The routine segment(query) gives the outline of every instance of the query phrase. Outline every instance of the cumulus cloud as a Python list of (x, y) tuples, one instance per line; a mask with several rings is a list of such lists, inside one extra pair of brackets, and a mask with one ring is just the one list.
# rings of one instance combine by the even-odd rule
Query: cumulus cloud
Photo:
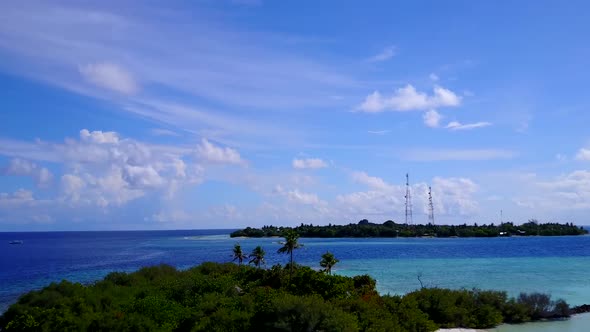
[(425, 112), (423, 116), (423, 120), (425, 125), (432, 128), (436, 128), (439, 127), (442, 116), (435, 110), (430, 110), (426, 112)]
[(93, 131), (91, 132), (86, 129), (82, 129), (80, 132), (80, 138), (82, 141), (101, 144), (116, 144), (120, 141), (117, 133), (113, 132)]
[(522, 186), (528, 186), (527, 190), (531, 192), (525, 196), (513, 198), (514, 202), (531, 209), (548, 211), (579, 210), (590, 209), (590, 200), (587, 198), (590, 197), (590, 171), (586, 170), (577, 170), (551, 179), (543, 180), (536, 177), (531, 177), (527, 179), (528, 181)]
[(446, 127), (445, 128), (455, 131), (456, 130), (468, 130), (485, 127), (490, 126), (493, 124), (489, 122), (480, 122), (465, 124), (463, 124), (457, 121), (453, 121), (449, 123), (448, 123)]
[(367, 61), (372, 62), (380, 62), (388, 60), (392, 58), (396, 55), (396, 50), (395, 46), (388, 46), (379, 53), (367, 59)]
[(478, 191), (478, 187), (472, 180), (465, 178), (449, 178), (435, 177), (432, 182), (432, 190), (434, 202), (436, 205), (439, 214), (456, 215), (462, 215), (467, 216), (475, 214), (479, 210), (479, 206), (473, 195)]
[(68, 199), (69, 201), (78, 202), (82, 193), (82, 189), (85, 187), (86, 183), (78, 176), (71, 174), (66, 174), (61, 177), (61, 189), (64, 197)]
[[(370, 176), (364, 172), (352, 172), (352, 179), (356, 182), (364, 184), (370, 189), (336, 196), (336, 209), (345, 216), (356, 216), (360, 217), (371, 216), (382, 218), (392, 218), (396, 216), (402, 216), (405, 209), (405, 184), (391, 184), (378, 177)], [(431, 185), (436, 214), (452, 217), (469, 216), (477, 213), (479, 207), (474, 195), (479, 188), (472, 180), (464, 178), (450, 178), (434, 177)], [(411, 189), (413, 200), (414, 211), (416, 215), (425, 214), (428, 210), (428, 203), (427, 196), (429, 184), (422, 182), (411, 184)]]
[(286, 192), (288, 199), (297, 203), (306, 204), (318, 204), (321, 202), (317, 194), (300, 192), (300, 191), (296, 189), (291, 191)]
[(196, 151), (198, 156), (202, 159), (208, 162), (216, 163), (239, 164), (245, 164), (245, 162), (237, 151), (228, 147), (223, 148), (215, 145), (208, 141), (207, 139), (203, 138), (201, 142), (197, 147)]
[(280, 196), (286, 197), (290, 201), (298, 204), (311, 205), (322, 205), (326, 203), (320, 199), (317, 194), (301, 192), (299, 189), (287, 190), (278, 184), (273, 190), (273, 194)]
[(13, 193), (0, 193), (0, 203), (17, 203), (30, 202), (34, 200), (32, 192), (21, 188), (22, 189), (19, 189)]
[(27, 176), (33, 178), (38, 187), (47, 187), (52, 182), (53, 178), (53, 174), (46, 168), (38, 165), (34, 163), (23, 159), (17, 158), (13, 158), (10, 162), (8, 166), (0, 172), (5, 175), (22, 176)]
[(356, 109), (360, 111), (372, 113), (387, 111), (409, 111), (434, 109), (442, 107), (452, 107), (459, 106), (461, 102), (461, 97), (456, 94), (452, 91), (436, 85), (432, 95), (422, 92), (417, 91), (413, 86), (408, 84), (404, 87), (398, 89), (390, 96), (383, 96), (380, 92), (376, 91), (366, 97), (365, 101)]
[(317, 158), (309, 158), (307, 159), (293, 159), (292, 164), (293, 168), (298, 169), (317, 169), (324, 168), (328, 167), (328, 164), (321, 159)]
[(104, 62), (102, 63), (89, 64), (84, 66), (80, 66), (79, 70), (82, 76), (89, 82), (99, 87), (120, 93), (128, 95), (136, 93), (139, 89), (138, 85), (132, 75), (125, 69), (113, 63)]
[(581, 148), (577, 153), (575, 158), (577, 159), (575, 160), (581, 160), (586, 161), (590, 160), (590, 149), (585, 148)]
[[(92, 131), (82, 128), (77, 139), (67, 138), (64, 143), (52, 143), (37, 141), (28, 145), (25, 150), (28, 156), (59, 163), (64, 170), (59, 180), (59, 196), (55, 199), (55, 203), (63, 203), (68, 206), (93, 206), (97, 207), (118, 206), (152, 193), (163, 193), (164, 197), (171, 198), (177, 190), (183, 186), (195, 185), (203, 181), (203, 167), (190, 159), (195, 150), (159, 145), (152, 145), (132, 139), (121, 137), (117, 132), (101, 131)], [(53, 176), (41, 167), (18, 157), (12, 160), (4, 173), (34, 176), (40, 183), (47, 183)]]
[(352, 172), (352, 179), (356, 182), (367, 186), (373, 189), (382, 190), (388, 190), (392, 188), (392, 186), (386, 183), (383, 179), (377, 177), (369, 176), (366, 172)]

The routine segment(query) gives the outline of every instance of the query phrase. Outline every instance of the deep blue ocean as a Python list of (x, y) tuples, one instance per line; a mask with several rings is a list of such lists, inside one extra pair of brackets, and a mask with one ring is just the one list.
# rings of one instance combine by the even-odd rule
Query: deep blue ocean
[[(416, 277), (419, 273), (426, 286), (458, 288), (478, 288), (506, 290), (513, 295), (521, 291), (543, 291), (562, 298), (573, 304), (590, 303), (590, 236), (560, 237), (462, 238), (445, 239), (427, 238), (362, 239), (299, 239), (305, 246), (295, 252), (296, 262), (319, 268), (320, 255), (329, 250), (342, 261), (335, 267), (335, 272), (343, 275), (368, 274), (377, 279), (379, 292), (401, 294), (420, 288)], [(249, 239), (233, 239), (229, 237), (230, 230), (179, 230), (173, 231), (60, 232), (0, 233), (0, 313), (23, 293), (63, 279), (87, 283), (100, 279), (111, 271), (132, 271), (144, 266), (163, 263), (185, 268), (207, 261), (230, 262), (233, 245), (238, 241), (247, 252), (261, 244), (267, 253), (267, 266), (287, 262), (287, 255), (276, 254), (281, 238)], [(8, 244), (12, 240), (23, 240), (21, 245)]]

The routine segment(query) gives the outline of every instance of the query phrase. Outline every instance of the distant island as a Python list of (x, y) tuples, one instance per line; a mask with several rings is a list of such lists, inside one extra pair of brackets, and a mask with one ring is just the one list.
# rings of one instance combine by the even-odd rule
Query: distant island
[(254, 228), (250, 227), (232, 232), (230, 237), (279, 237), (287, 230), (294, 229), (301, 237), (314, 238), (324, 238), (367, 237), (374, 238), (409, 237), (436, 237), (440, 238), (463, 237), (492, 237), (515, 236), (549, 236), (582, 235), (588, 234), (588, 231), (571, 223), (540, 223), (535, 220), (531, 220), (518, 226), (511, 222), (505, 222), (498, 225), (492, 224), (455, 225), (415, 224), (400, 224), (390, 220), (381, 224), (369, 222), (366, 218), (356, 223), (351, 223), (347, 225), (327, 225), (323, 226), (302, 224), (296, 227), (287, 227), (265, 226), (261, 228)]

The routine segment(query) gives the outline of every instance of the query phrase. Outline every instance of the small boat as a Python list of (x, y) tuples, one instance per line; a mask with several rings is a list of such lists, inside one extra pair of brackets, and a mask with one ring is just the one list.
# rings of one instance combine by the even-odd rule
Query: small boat
[(8, 243), (10, 244), (23, 244), (23, 241), (21, 240), (13, 240)]

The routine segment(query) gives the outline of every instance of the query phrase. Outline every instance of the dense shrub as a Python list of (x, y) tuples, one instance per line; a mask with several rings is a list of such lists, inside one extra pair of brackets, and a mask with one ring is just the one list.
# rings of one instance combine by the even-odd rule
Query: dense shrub
[(522, 294), (516, 299), (508, 299), (505, 292), (470, 290), (424, 289), (402, 296), (380, 296), (375, 289), (375, 280), (368, 276), (344, 277), (317, 272), (307, 267), (295, 265), (292, 277), (288, 269), (277, 265), (269, 269), (260, 269), (232, 264), (206, 263), (182, 272), (168, 265), (147, 267), (130, 274), (116, 272), (108, 275), (102, 280), (87, 286), (66, 281), (51, 284), (43, 289), (25, 294), (0, 317), (0, 331), (322, 331), (409, 331), (424, 332), (436, 330), (439, 326), (485, 328), (494, 326), (502, 322), (521, 322), (538, 319), (564, 317), (569, 314), (569, 307), (563, 300), (552, 302), (548, 296), (541, 294)]

